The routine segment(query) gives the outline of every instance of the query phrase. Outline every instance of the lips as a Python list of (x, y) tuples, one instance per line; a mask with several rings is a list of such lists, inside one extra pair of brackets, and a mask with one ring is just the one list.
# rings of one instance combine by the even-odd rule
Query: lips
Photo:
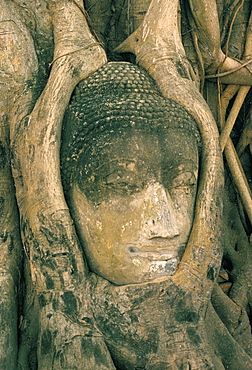
[(142, 259), (142, 258), (146, 259), (150, 261), (165, 261), (179, 257), (178, 256), (178, 250), (160, 251), (152, 251), (140, 250), (134, 246), (130, 246), (129, 249), (130, 254), (135, 258), (137, 257)]

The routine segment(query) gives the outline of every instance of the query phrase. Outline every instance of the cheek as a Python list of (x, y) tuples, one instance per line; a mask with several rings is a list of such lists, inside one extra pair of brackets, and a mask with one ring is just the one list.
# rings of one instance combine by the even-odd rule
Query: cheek
[(187, 233), (190, 231), (193, 222), (194, 216), (195, 201), (196, 193), (196, 187), (190, 188), (192, 187), (183, 187), (181, 188), (173, 189), (170, 194), (173, 201), (174, 210), (177, 222), (179, 225), (182, 232)]
[[(134, 200), (126, 200), (122, 198), (111, 202), (105, 203), (99, 206), (99, 209), (93, 212), (94, 217), (97, 225), (97, 220), (102, 231), (101, 236), (104, 240), (104, 241), (109, 240), (111, 244), (119, 243), (124, 243), (130, 240), (134, 237), (137, 239), (139, 232), (141, 221), (141, 215), (142, 205), (138, 202)], [(92, 222), (90, 222), (90, 228), (92, 228)], [(92, 231), (96, 232), (97, 228)]]
[(86, 201), (81, 203), (81, 206), (76, 204), (79, 210), (78, 215), (77, 225), (79, 233), (87, 249), (91, 248), (99, 249), (103, 254), (102, 249), (107, 250), (112, 248), (117, 245), (125, 244), (136, 241), (138, 239), (141, 222), (142, 200), (137, 197), (132, 196), (131, 199), (125, 199), (124, 197), (120, 197), (115, 200), (107, 202), (103, 202), (97, 207), (93, 206)]

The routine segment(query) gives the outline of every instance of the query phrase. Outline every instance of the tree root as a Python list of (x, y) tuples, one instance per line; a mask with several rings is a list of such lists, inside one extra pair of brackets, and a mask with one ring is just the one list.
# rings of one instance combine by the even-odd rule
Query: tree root
[[(190, 79), (189, 69), (179, 32), (178, 19), (178, 2), (167, 0), (158, 1), (153, 0), (146, 14), (142, 23), (137, 30), (115, 50), (119, 52), (134, 52), (137, 62), (145, 68), (154, 79), (164, 97), (176, 101), (181, 105), (191, 114), (198, 124), (203, 140), (203, 160), (204, 166), (201, 176), (202, 180), (200, 186), (193, 228), (179, 268), (175, 275), (181, 277), (181, 284), (194, 280), (192, 284), (195, 288), (195, 277), (205, 280), (210, 267), (217, 271), (220, 266), (221, 255), (218, 248), (220, 244), (219, 235), (221, 218), (219, 214), (220, 210), (219, 205), (223, 183), (223, 171), (221, 155), (219, 148), (219, 137), (215, 122), (209, 109), (202, 96), (197, 90), (194, 84)], [(200, 250), (204, 255), (200, 264), (197, 258), (197, 254)], [(205, 288), (205, 292), (209, 291), (209, 286)], [(201, 244), (205, 247), (200, 248)]]
[[(14, 167), (16, 175), (17, 198), (21, 220), (21, 230), (31, 272), (31, 278), (35, 293), (35, 299), (41, 307), (48, 306), (51, 302), (41, 298), (40, 291), (55, 292), (62, 291), (66, 301), (74, 308), (80, 300), (85, 298), (80, 293), (84, 289), (82, 285), (87, 273), (86, 267), (72, 221), (65, 200), (61, 183), (59, 158), (61, 127), (61, 122), (73, 90), (77, 83), (102, 66), (107, 60), (104, 51), (92, 35), (82, 11), (82, 1), (52, 0), (49, 2), (53, 20), (55, 49), (51, 72), (46, 87), (37, 101), (33, 110), (20, 124), (20, 117), (15, 117), (12, 122), (13, 136), (13, 145), (15, 154)], [(60, 336), (62, 320), (55, 320), (54, 335), (51, 342), (52, 349), (55, 342), (60, 342), (65, 339)], [(52, 364), (53, 351), (47, 356), (45, 352), (41, 351), (38, 360), (39, 368), (52, 368), (43, 365), (46, 357), (48, 363)], [(77, 346), (75, 351), (65, 353), (65, 361), (69, 364), (67, 357), (76, 357), (76, 361), (81, 363), (82, 355)], [(40, 321), (39, 338), (45, 333), (50, 319), (50, 314)], [(71, 320), (64, 324), (71, 330)], [(75, 333), (81, 332), (81, 327), (76, 326)], [(55, 297), (54, 306), (58, 304)], [(75, 314), (73, 308), (70, 316)], [(60, 368), (59, 365), (53, 368)]]
[[(232, 142), (229, 137), (241, 107), (250, 88), (251, 87), (246, 86), (242, 86), (239, 90), (237, 96), (227, 120), (223, 128), (223, 119), (226, 113), (227, 103), (219, 108), (221, 109), (220, 116), (220, 130), (221, 128), (220, 141), (221, 147), (224, 152), (235, 184), (237, 188), (242, 201), (244, 207), (249, 218), (251, 225), (252, 223), (252, 204), (251, 191), (239, 159)], [(248, 25), (247, 32), (244, 57), (251, 55), (252, 45), (252, 14), (251, 14)], [(230, 86), (229, 90), (232, 89)]]
[(215, 352), (218, 357), (220, 358), (225, 369), (235, 370), (240, 369), (252, 370), (251, 358), (235, 340), (229, 332), (213, 308), (212, 304), (209, 304), (206, 317), (206, 323), (208, 330), (208, 337)]

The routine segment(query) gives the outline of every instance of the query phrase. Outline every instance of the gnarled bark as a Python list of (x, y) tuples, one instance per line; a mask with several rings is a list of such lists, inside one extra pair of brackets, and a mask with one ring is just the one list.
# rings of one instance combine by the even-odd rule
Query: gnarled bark
[[(14, 158), (13, 166), (17, 191), (17, 198), (21, 221), (21, 230), (24, 240), (24, 244), (31, 273), (31, 285), (34, 296), (34, 304), (39, 313), (27, 312), (32, 324), (39, 320), (38, 332), (30, 333), (30, 343), (23, 342), (21, 349), (19, 361), (23, 367), (27, 366), (26, 351), (23, 347), (32, 346), (38, 334), (38, 368), (78, 368), (80, 362), (85, 369), (89, 366), (97, 366), (95, 360), (90, 359), (90, 363), (85, 364), (86, 354), (82, 347), (90, 327), (85, 321), (85, 304), (82, 292), (86, 274), (84, 261), (67, 206), (65, 202), (60, 179), (59, 150), (60, 145), (61, 123), (65, 109), (76, 84), (106, 62), (106, 57), (103, 50), (91, 34), (84, 16), (84, 10), (81, 3), (53, 1), (50, 3), (53, 21), (55, 48), (51, 72), (46, 86), (30, 114), (24, 114), (21, 118), (15, 114), (11, 119), (12, 139)], [(103, 359), (109, 364), (110, 360), (109, 355)]]

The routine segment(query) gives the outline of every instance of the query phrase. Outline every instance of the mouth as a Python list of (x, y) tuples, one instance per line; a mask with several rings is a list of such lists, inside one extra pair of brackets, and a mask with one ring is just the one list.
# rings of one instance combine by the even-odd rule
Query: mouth
[(156, 251), (143, 251), (138, 249), (134, 247), (130, 247), (129, 250), (130, 251), (133, 265), (140, 267), (143, 263), (143, 266), (148, 266), (147, 271), (147, 275), (152, 278), (156, 278), (162, 276), (169, 276), (174, 274), (178, 265), (179, 261), (178, 252), (176, 251), (171, 251), (167, 252), (161, 251), (162, 252)]
[(177, 258), (178, 256), (178, 250), (160, 251), (153, 251), (139, 250), (138, 248), (131, 246), (128, 249), (133, 258), (137, 258), (146, 259), (150, 261), (166, 261)]

